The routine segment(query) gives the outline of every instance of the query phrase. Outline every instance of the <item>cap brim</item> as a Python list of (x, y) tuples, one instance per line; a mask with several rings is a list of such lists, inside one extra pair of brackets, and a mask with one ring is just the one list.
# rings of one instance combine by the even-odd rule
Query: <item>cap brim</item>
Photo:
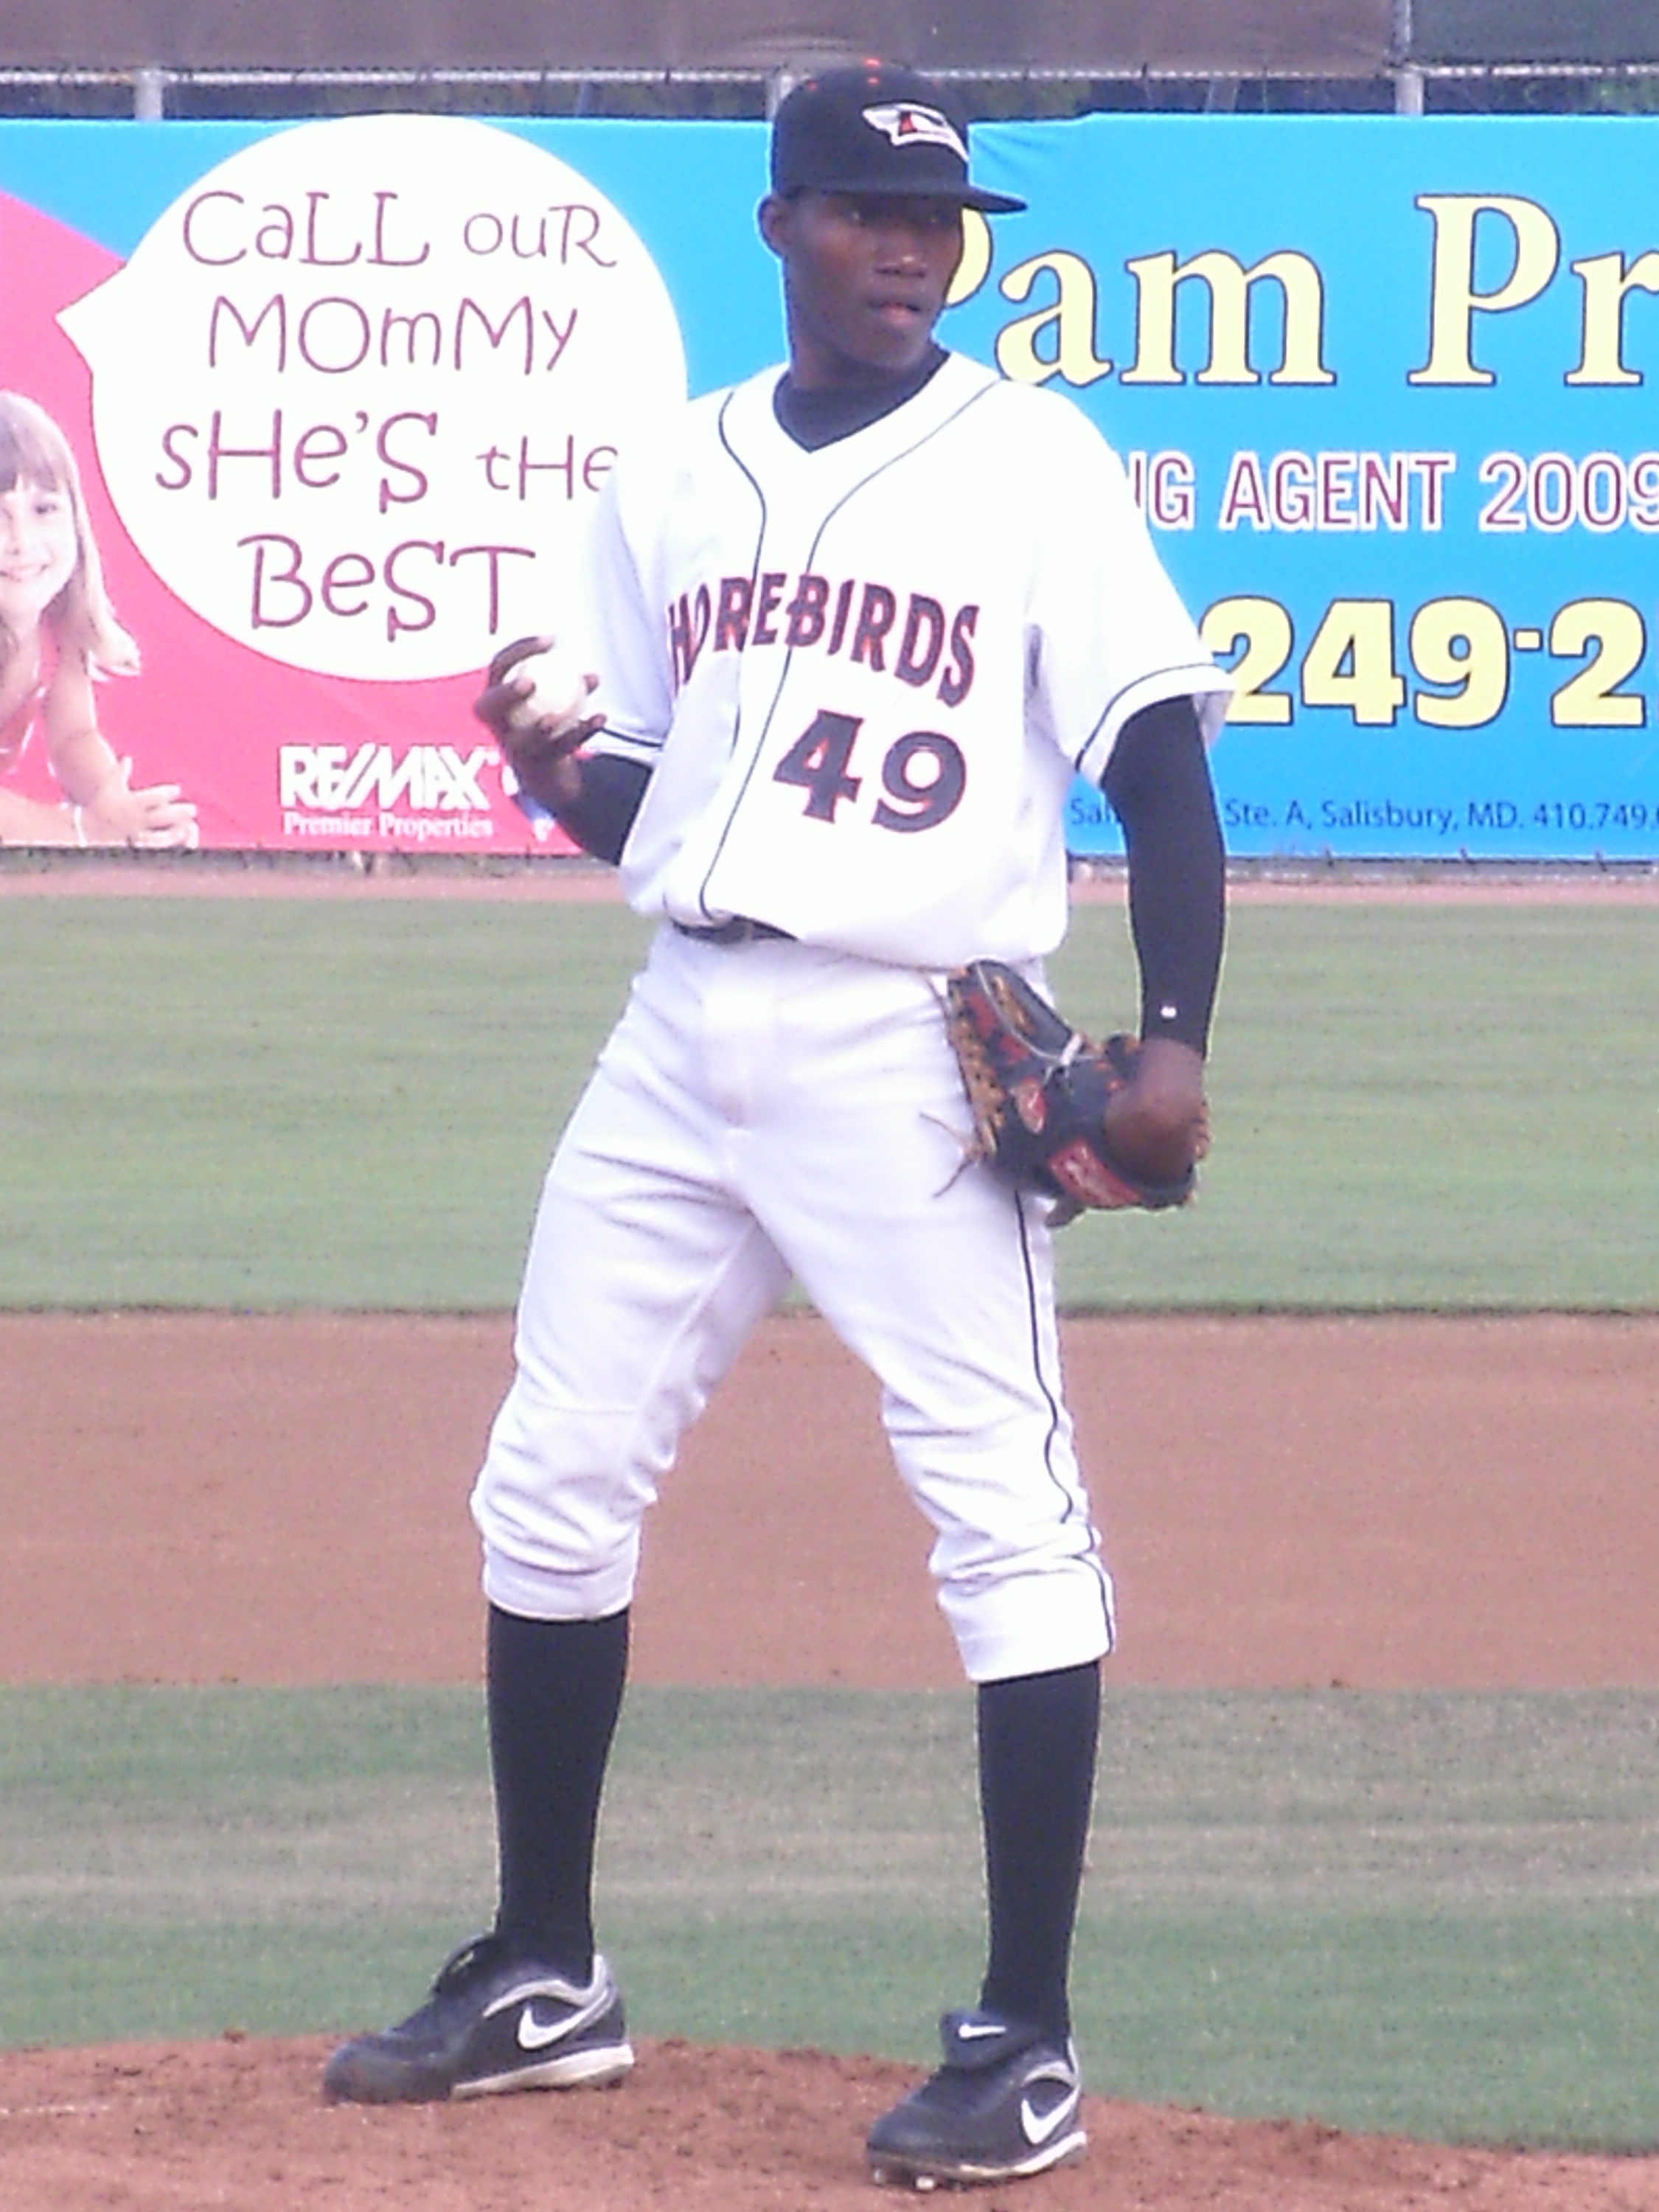
[(880, 182), (865, 179), (816, 183), (804, 189), (860, 198), (924, 198), (950, 201), (985, 214), (1007, 214), (1026, 211), (1028, 204), (1022, 199), (969, 184)]

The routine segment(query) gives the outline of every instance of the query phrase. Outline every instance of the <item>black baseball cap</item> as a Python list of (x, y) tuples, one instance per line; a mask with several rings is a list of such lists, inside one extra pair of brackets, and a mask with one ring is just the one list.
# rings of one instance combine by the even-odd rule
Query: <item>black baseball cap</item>
[(780, 195), (806, 190), (865, 195), (914, 195), (947, 199), (988, 214), (1022, 211), (1025, 202), (972, 185), (968, 179), (968, 127), (939, 85), (909, 69), (870, 61), (805, 76), (785, 96), (774, 118), (771, 142), (771, 189)]

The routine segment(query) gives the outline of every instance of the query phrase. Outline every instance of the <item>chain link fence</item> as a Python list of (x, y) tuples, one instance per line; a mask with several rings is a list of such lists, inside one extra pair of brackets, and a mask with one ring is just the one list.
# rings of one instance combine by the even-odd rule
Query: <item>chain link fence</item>
[[(0, 115), (15, 118), (295, 119), (385, 111), (530, 117), (763, 118), (789, 79), (783, 70), (723, 69), (568, 70), (48, 70), (0, 68)], [(1082, 75), (1070, 70), (931, 70), (955, 85), (974, 119), (1036, 119), (1105, 112), (1210, 113), (1583, 114), (1608, 116), (1659, 113), (1659, 63), (1419, 63), (1412, 60), (1363, 77), (1292, 73), (1266, 76), (1171, 70)]]

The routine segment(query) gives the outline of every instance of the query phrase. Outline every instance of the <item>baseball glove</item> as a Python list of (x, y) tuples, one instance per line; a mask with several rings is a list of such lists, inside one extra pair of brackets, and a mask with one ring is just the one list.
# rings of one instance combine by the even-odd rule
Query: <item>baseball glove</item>
[(1085, 1209), (1165, 1208), (1186, 1203), (1196, 1185), (1192, 1166), (1176, 1182), (1150, 1182), (1113, 1153), (1104, 1118), (1110, 1097), (1130, 1080), (1139, 1045), (1128, 1036), (1115, 1035), (1100, 1046), (1093, 1044), (1010, 966), (986, 958), (953, 973), (946, 981), (946, 1022), (974, 1120), (970, 1158), (987, 1160), (1015, 1182), (1048, 1193), (1059, 1201), (1049, 1219), (1060, 1226)]

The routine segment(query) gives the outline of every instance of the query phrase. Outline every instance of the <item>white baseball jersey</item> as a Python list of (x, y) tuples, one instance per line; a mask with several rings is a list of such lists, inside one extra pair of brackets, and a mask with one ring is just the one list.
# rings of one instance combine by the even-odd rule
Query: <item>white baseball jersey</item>
[(624, 892), (641, 913), (699, 927), (744, 915), (830, 950), (923, 968), (949, 969), (973, 957), (1041, 958), (1060, 941), (1066, 921), (1065, 799), (1074, 771), (1098, 781), (1124, 722), (1158, 700), (1194, 694), (1219, 724), (1227, 688), (1159, 562), (1115, 454), (1075, 405), (951, 355), (920, 393), (875, 423), (814, 452), (800, 448), (775, 419), (778, 368), (693, 404), (658, 443), (636, 444), (614, 473), (596, 528), (591, 639), (608, 726), (593, 748), (638, 760), (653, 771), (621, 861)]

